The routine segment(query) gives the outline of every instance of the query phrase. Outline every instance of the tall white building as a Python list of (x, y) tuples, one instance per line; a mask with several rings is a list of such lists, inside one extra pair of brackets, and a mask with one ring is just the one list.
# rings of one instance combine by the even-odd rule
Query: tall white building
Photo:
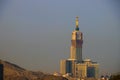
[(73, 59), (79, 61), (77, 62), (82, 62), (82, 47), (83, 39), (82, 32), (79, 31), (78, 22), (78, 17), (76, 17), (76, 27), (74, 31), (72, 33), (71, 46), (71, 52), (70, 59)]
[(71, 43), (70, 54), (70, 58), (66, 60), (61, 60), (60, 63), (60, 73), (64, 75), (66, 74), (70, 74), (68, 75), (74, 78), (98, 78), (98, 70), (99, 64), (95, 62), (93, 62), (89, 59), (87, 59), (83, 60), (82, 55), (82, 49), (83, 39), (83, 35), (81, 31), (79, 29), (79, 21), (77, 16), (76, 19), (76, 25), (75, 29), (72, 33)]

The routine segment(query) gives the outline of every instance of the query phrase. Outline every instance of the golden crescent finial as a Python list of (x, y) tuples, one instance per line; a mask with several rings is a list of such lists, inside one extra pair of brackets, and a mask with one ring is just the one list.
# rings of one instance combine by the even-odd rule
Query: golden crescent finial
[(76, 20), (76, 28), (78, 28), (79, 24), (79, 20), (78, 19), (79, 17), (77, 15)]

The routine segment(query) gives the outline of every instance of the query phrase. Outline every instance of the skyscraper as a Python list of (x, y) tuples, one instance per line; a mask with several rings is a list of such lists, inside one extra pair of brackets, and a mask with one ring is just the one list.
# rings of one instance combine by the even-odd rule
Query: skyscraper
[(76, 27), (74, 31), (72, 33), (71, 46), (71, 56), (70, 54), (71, 57), (69, 58), (77, 60), (78, 62), (82, 62), (82, 49), (83, 37), (82, 32), (79, 31), (79, 29), (78, 24), (79, 26), (78, 22), (79, 24), (78, 17), (76, 17)]
[(62, 75), (66, 75), (67, 73), (70, 77), (77, 78), (98, 78), (98, 70), (99, 64), (97, 62), (93, 62), (89, 59), (87, 59), (83, 60), (82, 55), (82, 51), (83, 39), (83, 35), (81, 31), (79, 29), (79, 21), (77, 16), (76, 18), (76, 25), (75, 29), (72, 33), (71, 46), (70, 51), (71, 49), (70, 54), (70, 58), (66, 60), (61, 60), (60, 63), (60, 72)]

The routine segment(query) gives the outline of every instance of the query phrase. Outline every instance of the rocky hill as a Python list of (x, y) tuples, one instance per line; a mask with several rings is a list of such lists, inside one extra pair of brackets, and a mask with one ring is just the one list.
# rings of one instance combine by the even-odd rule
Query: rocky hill
[(45, 73), (39, 71), (37, 72), (33, 71), (29, 71), (16, 65), (6, 61), (0, 60), (0, 64), (3, 64), (4, 68), (4, 80), (67, 80), (67, 79), (60, 76), (55, 76), (47, 74), (43, 74)]

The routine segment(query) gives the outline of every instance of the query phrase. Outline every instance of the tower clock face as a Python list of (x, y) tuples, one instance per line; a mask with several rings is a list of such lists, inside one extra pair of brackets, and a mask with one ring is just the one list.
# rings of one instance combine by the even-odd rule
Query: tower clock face
[(76, 33), (78, 34), (76, 35), (77, 39), (81, 39), (81, 34), (80, 33)]
[(75, 33), (72, 33), (72, 40), (75, 40), (76, 38), (76, 37)]

